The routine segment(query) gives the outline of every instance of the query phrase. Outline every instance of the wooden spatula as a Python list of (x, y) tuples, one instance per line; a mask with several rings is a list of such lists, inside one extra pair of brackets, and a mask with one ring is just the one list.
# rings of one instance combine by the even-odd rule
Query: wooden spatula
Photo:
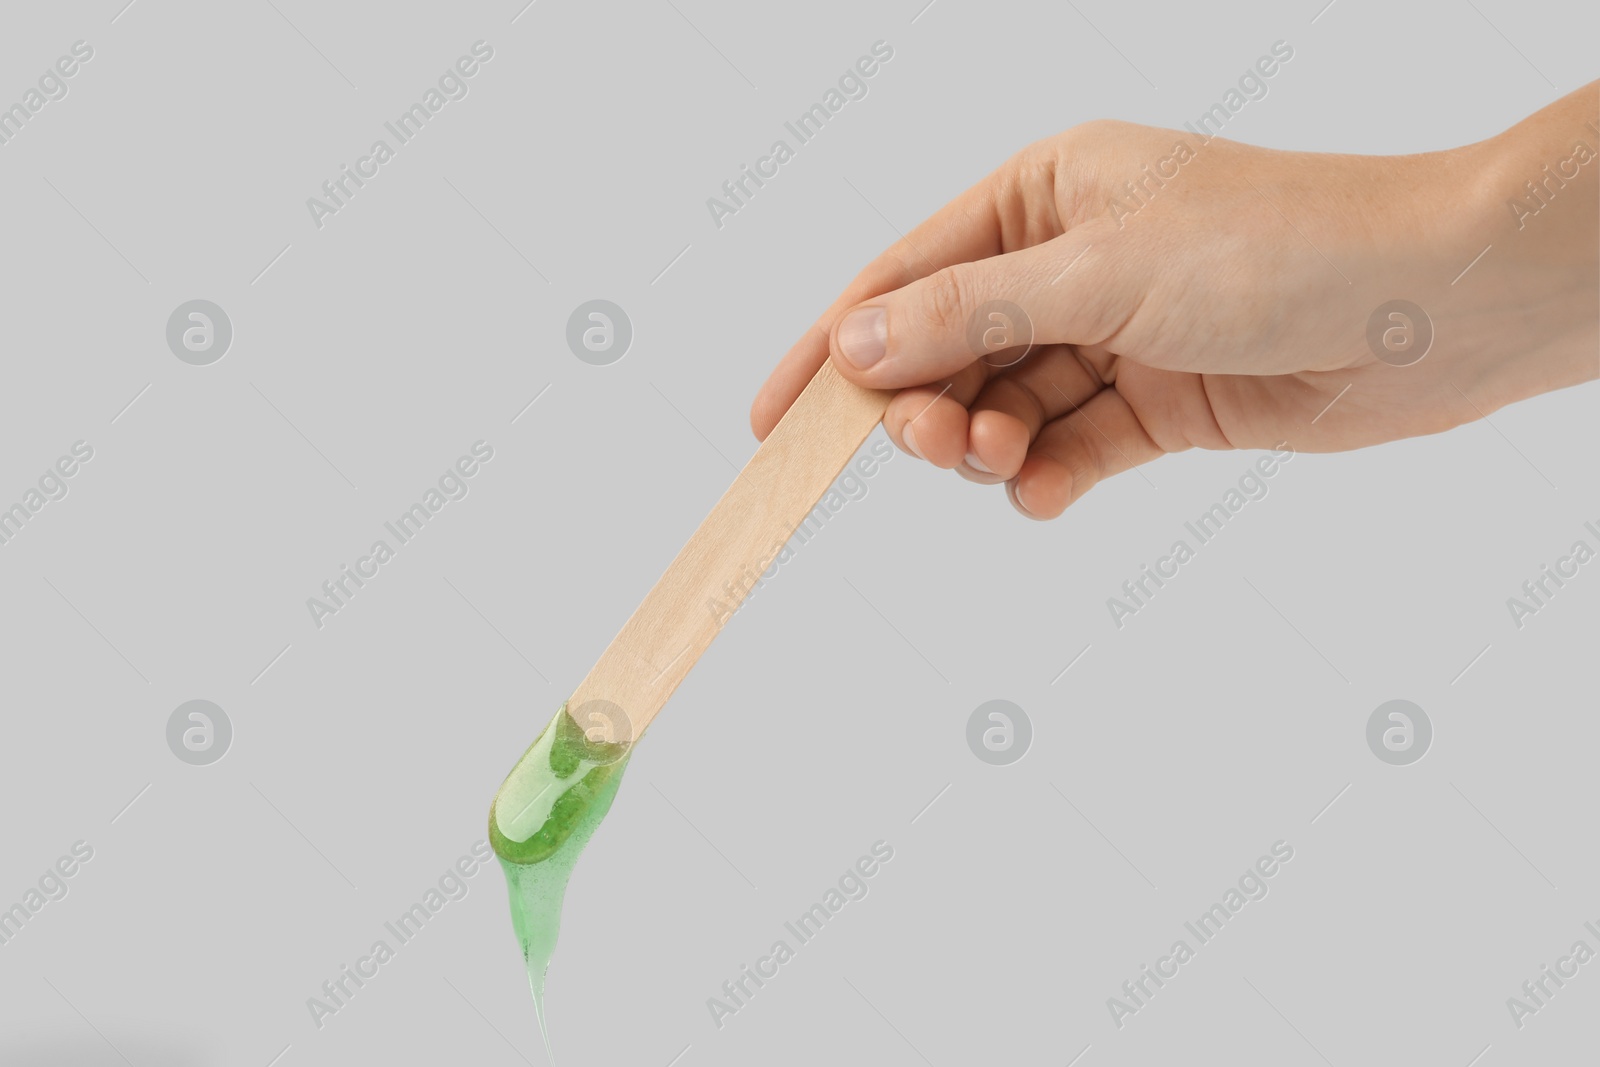
[[(612, 741), (635, 742), (704, 652), (747, 593), (751, 575), (765, 571), (884, 414), (892, 393), (865, 389), (845, 380), (826, 361), (781, 421), (761, 445), (575, 691), (566, 705), (581, 727), (609, 722)], [(617, 724), (615, 709), (621, 710), (623, 721)]]

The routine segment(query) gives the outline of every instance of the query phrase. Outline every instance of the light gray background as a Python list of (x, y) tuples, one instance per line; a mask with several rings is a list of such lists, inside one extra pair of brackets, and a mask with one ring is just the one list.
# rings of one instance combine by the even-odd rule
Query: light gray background
[[(96, 456), (0, 555), (4, 719), (0, 901), (9, 906), (78, 838), (96, 856), (0, 955), (0, 1062), (83, 1065), (543, 1064), (498, 871), (485, 871), (320, 1031), (304, 1003), (481, 836), (493, 789), (753, 451), (746, 405), (771, 365), (868, 258), (1027, 142), (1099, 116), (1175, 127), (1207, 107), (1280, 38), (1296, 55), (1226, 133), (1270, 146), (1384, 154), (1482, 139), (1593, 78), (1594, 5), (1523, 2), (1118, 4), (816, 2), (780, 10), (731, 2), (360, 4), (109, 0), (9, 8), (0, 42), (0, 99), (12, 101), (79, 38), (96, 56), (1, 154), (6, 387), (0, 393), (0, 496), (8, 505), (79, 438)], [(1107, 483), (1057, 523), (1030, 524), (990, 490), (899, 457), (731, 623), (658, 721), (576, 876), (549, 992), (556, 1052), (563, 1063), (997, 1063), (1550, 1064), (1594, 1048), (1600, 961), (1517, 1031), (1504, 1002), (1600, 918), (1593, 648), (1600, 576), (1592, 564), (1519, 633), (1504, 600), (1600, 518), (1593, 388), (1533, 400), (1447, 435), (1336, 457), (1301, 456), (1125, 630), (1112, 628), (1103, 602), (1245, 472), (1254, 455), (1187, 453)], [(428, 529), (319, 632), (304, 603), (479, 438), (496, 456)], [(1104, 1003), (1279, 838), (1296, 856), (1228, 929), (1119, 1032)], [(870, 87), (719, 232), (703, 203), (880, 38), (896, 51)], [(303, 203), (481, 37), (496, 55), (430, 126), (319, 232)], [(880, 838), (896, 858), (720, 1032), (705, 1000)], [(1435, 747), (1412, 767), (1381, 764), (1363, 741), (1371, 709), (1402, 696), (1428, 710)], [(568, 313), (594, 297), (626, 307), (636, 338), (615, 366), (586, 366), (563, 343)], [(1036, 736), (1021, 763), (993, 768), (966, 749), (967, 715), (995, 697), (1026, 708)], [(220, 363), (190, 367), (165, 347), (167, 315), (195, 297), (227, 309), (236, 337)], [(171, 710), (197, 697), (225, 707), (236, 735), (220, 763), (186, 766), (163, 741)]]

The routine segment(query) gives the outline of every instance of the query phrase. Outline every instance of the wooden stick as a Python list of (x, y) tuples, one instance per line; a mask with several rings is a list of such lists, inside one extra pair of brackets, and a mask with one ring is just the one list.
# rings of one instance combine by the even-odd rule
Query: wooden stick
[[(637, 740), (765, 571), (885, 413), (891, 393), (859, 387), (841, 377), (826, 361), (778, 425), (761, 445), (575, 691), (567, 705), (581, 726), (600, 719), (627, 736), (605, 738), (627, 742)], [(583, 712), (591, 701), (610, 702), (614, 709)], [(624, 722), (614, 722), (619, 709)]]

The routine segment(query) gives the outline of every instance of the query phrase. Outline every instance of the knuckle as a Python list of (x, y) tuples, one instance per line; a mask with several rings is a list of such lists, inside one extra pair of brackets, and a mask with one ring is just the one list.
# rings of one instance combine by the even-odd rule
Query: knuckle
[(971, 307), (969, 296), (970, 284), (963, 271), (953, 267), (940, 270), (926, 279), (921, 307), (924, 324), (930, 333), (941, 335), (964, 332)]
[(1087, 419), (1081, 416), (1065, 420), (1065, 424), (1070, 431), (1073, 439), (1068, 453), (1075, 481), (1083, 483), (1085, 489), (1099, 482), (1105, 475), (1105, 453), (1098, 431), (1092, 431), (1087, 426)]

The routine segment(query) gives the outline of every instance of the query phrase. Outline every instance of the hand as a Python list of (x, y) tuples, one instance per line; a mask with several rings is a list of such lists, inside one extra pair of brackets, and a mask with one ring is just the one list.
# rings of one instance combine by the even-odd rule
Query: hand
[[(893, 440), (910, 453), (979, 483), (1006, 483), (1012, 503), (1027, 517), (1052, 519), (1104, 478), (1190, 447), (1339, 451), (1449, 429), (1519, 399), (1596, 377), (1599, 306), (1596, 82), (1492, 140), (1452, 150), (1400, 158), (1282, 152), (1115, 122), (1093, 122), (1027, 148), (898, 242), (864, 270), (778, 366), (753, 403), (752, 427), (764, 439), (825, 358), (860, 385), (899, 390), (882, 421)], [(1396, 298), (1421, 306), (1427, 320), (1379, 319), (1389, 345), (1369, 344), (1369, 319)], [(1419, 362), (1407, 363), (1426, 336), (1430, 319), (1433, 341)], [(1010, 304), (993, 320), (985, 304)], [(1524, 184), (1545, 182), (1538, 200)]]

